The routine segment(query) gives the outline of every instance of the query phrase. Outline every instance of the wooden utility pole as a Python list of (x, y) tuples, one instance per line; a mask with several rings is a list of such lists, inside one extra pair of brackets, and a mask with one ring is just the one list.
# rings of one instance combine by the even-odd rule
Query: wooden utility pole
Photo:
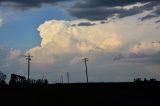
[(30, 61), (33, 59), (30, 59), (34, 56), (31, 56), (29, 53), (26, 57), (25, 55), (27, 62), (28, 60), (28, 81), (29, 83), (30, 75)]
[(83, 58), (85, 59), (82, 59), (85, 64), (86, 72), (86, 76), (87, 82), (88, 84), (88, 71), (87, 64), (88, 58)]

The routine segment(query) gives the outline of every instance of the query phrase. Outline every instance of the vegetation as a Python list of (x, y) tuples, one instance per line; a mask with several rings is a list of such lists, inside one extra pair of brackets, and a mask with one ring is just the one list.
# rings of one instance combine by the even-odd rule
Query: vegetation
[(48, 84), (48, 83), (47, 79), (41, 79), (35, 80), (31, 79), (29, 80), (22, 76), (14, 74), (11, 75), (10, 81), (9, 85), (2, 86), (2, 81), (6, 80), (5, 74), (1, 74), (4, 75), (1, 79), (0, 92), (0, 103), (6, 105), (28, 105), (26, 106), (33, 105), (74, 105), (93, 105), (98, 104), (99, 106), (103, 105), (114, 106), (120, 105), (125, 106), (135, 106), (139, 105), (144, 106), (159, 106), (160, 104), (159, 100), (160, 90), (160, 82), (153, 78), (148, 80), (146, 79), (136, 78), (135, 77), (134, 82), (130, 82), (104, 83), (66, 83)]

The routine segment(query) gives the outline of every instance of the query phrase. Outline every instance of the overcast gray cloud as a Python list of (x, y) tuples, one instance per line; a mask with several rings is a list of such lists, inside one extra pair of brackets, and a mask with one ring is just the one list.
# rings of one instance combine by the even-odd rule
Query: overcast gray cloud
[[(10, 68), (11, 70), (11, 64), (13, 67), (16, 63), (17, 65), (19, 61), (16, 59), (19, 58), (23, 57), (21, 51), (16, 49), (10, 48), (8, 48), (4, 46), (0, 45), (0, 70), (2, 70), (6, 68)], [(14, 70), (15, 72), (19, 70)]]
[(0, 44), (0, 69), (3, 73), (7, 75), (7, 82), (10, 80), (10, 78), (9, 80), (11, 74), (13, 73), (17, 74), (18, 73), (20, 75), (24, 75), (27, 73), (23, 70), (26, 70), (24, 69), (26, 65), (26, 61), (24, 55), (20, 50), (7, 47)]
[(75, 26), (91, 26), (96, 25), (96, 23), (84, 22), (80, 23), (71, 25), (74, 27)]
[(0, 55), (1, 53), (0, 58), (0, 66), (1, 68), (7, 65), (5, 64), (7, 63), (3, 62), (5, 61), (5, 57), (6, 59), (9, 54), (8, 49), (7, 49), (4, 47), (0, 45)]
[(120, 54), (116, 56), (115, 56), (113, 60), (117, 61), (125, 58), (126, 57), (121, 54)]
[(159, 23), (160, 21), (160, 20), (158, 20), (154, 23)]
[[(121, 18), (138, 14), (144, 12), (146, 9), (146, 11), (153, 10), (151, 15), (148, 15), (140, 18), (142, 21), (146, 19), (150, 19), (156, 17), (158, 17), (160, 14), (159, 10), (160, 2), (159, 0), (117, 0), (78, 0), (72, 1), (74, 0), (0, 0), (0, 6), (10, 7), (14, 7), (14, 8), (23, 10), (25, 9), (41, 7), (43, 3), (44, 4), (50, 4), (54, 6), (58, 6), (66, 10), (70, 15), (74, 17), (79, 18), (94, 20), (104, 20), (116, 15), (119, 18)], [(63, 6), (61, 5), (59, 5), (59, 3), (63, 3)], [(70, 5), (68, 5), (65, 4), (69, 4)]]
[(97, 7), (102, 7), (103, 5), (103, 7), (107, 6), (108, 7), (123, 6), (134, 4), (138, 2), (143, 2), (141, 3), (155, 1), (160, 1), (158, 0), (79, 0), (79, 1), (75, 6), (87, 8), (88, 7), (94, 7), (92, 8)]
[(131, 53), (129, 54), (129, 58), (130, 62), (134, 61), (135, 62), (150, 63), (155, 64), (160, 64), (160, 52), (156, 52), (158, 53), (150, 54), (151, 55), (147, 54), (143, 53), (144, 54), (139, 54)]
[(149, 63), (156, 64), (160, 64), (160, 41), (156, 42), (152, 42), (144, 43), (138, 43), (132, 48), (131, 49), (129, 53), (127, 54), (120, 54), (114, 57), (114, 60), (119, 61), (123, 60), (122, 61), (134, 62)]
[(11, 7), (13, 7), (17, 9), (23, 9), (21, 10), (25, 9), (34, 8), (41, 7), (42, 4), (46, 4), (57, 5), (59, 3), (67, 1), (71, 1), (69, 0), (0, 0), (0, 6)]
[(141, 18), (139, 19), (143, 21), (145, 20), (150, 19), (157, 17), (157, 15), (155, 15), (151, 14), (153, 15), (148, 15)]
[[(121, 1), (113, 0), (82, 0), (78, 2), (71, 8), (67, 10), (71, 13), (69, 14), (78, 18), (85, 18), (93, 20), (101, 20), (106, 19), (115, 15), (119, 18), (124, 18), (122, 17), (131, 16), (140, 13), (144, 12), (146, 10), (153, 10), (153, 8), (160, 5), (160, 1), (156, 0), (125, 0)], [(159, 10), (158, 8), (153, 12), (157, 18), (158, 15), (159, 17)], [(147, 18), (151, 18), (152, 17), (146, 16), (145, 19)]]
[(156, 42), (144, 43), (139, 43), (133, 47), (133, 50), (132, 48), (130, 55), (129, 53), (129, 58), (134, 59), (138, 59), (142, 60), (146, 62), (157, 63), (159, 64), (160, 62), (160, 57), (159, 59), (160, 55), (160, 41)]

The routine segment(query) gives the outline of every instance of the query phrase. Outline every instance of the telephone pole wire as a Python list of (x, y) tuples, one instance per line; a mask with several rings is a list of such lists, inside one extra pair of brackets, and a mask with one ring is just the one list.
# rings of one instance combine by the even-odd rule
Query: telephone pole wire
[(87, 82), (88, 84), (88, 71), (87, 64), (88, 58), (83, 58), (85, 59), (82, 59), (85, 64), (86, 72), (86, 76)]
[(28, 60), (28, 81), (29, 83), (30, 75), (30, 60), (31, 62), (33, 55), (32, 57), (29, 53), (26, 57), (25, 55), (27, 62)]

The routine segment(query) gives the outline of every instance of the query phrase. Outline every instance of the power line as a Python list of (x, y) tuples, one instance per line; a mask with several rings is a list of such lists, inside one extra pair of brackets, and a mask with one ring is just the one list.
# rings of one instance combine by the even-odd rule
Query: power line
[(28, 60), (28, 81), (29, 83), (30, 75), (30, 60), (31, 62), (33, 55), (32, 57), (29, 53), (26, 57), (25, 55), (27, 62)]
[(83, 58), (85, 59), (82, 59), (85, 64), (86, 72), (86, 76), (87, 82), (88, 84), (88, 71), (87, 64), (88, 58)]

